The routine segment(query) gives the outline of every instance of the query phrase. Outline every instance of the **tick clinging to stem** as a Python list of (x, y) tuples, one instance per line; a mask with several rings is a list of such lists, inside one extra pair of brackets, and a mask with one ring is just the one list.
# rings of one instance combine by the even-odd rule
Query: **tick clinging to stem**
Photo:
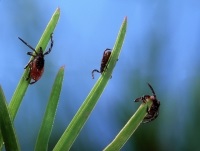
[(100, 71), (96, 69), (95, 68), (92, 72), (92, 77), (94, 80), (94, 72), (97, 72), (102, 74), (106, 69), (107, 67), (107, 63), (110, 57), (111, 53), (111, 49), (108, 49), (108, 48), (104, 51), (103, 56), (101, 62), (101, 64)]
[(52, 49), (53, 45), (53, 38), (52, 34), (50, 35), (51, 41), (50, 47), (44, 54), (43, 51), (42, 47), (39, 48), (39, 52), (36, 52), (36, 50), (26, 42), (22, 39), (19, 36), (18, 38), (27, 46), (32, 50), (34, 51), (32, 52), (27, 52), (27, 55), (29, 55), (33, 57), (33, 59), (26, 65), (24, 69), (26, 69), (28, 66), (30, 70), (29, 71), (28, 78), (27, 76), (26, 80), (32, 79), (34, 81), (29, 81), (31, 82), (28, 84), (33, 84), (38, 81), (41, 77), (43, 73), (44, 69), (44, 65), (45, 59), (44, 61), (44, 56), (50, 53)]
[(152, 121), (158, 117), (159, 111), (160, 101), (157, 100), (156, 95), (152, 87), (149, 83), (147, 83), (151, 90), (153, 94), (152, 96), (148, 95), (145, 95), (134, 100), (136, 102), (143, 101), (141, 102), (146, 103), (147, 99), (151, 100), (152, 101), (152, 105), (149, 109), (149, 107), (147, 107), (147, 113), (148, 113), (145, 117), (142, 122), (145, 123), (151, 122)]

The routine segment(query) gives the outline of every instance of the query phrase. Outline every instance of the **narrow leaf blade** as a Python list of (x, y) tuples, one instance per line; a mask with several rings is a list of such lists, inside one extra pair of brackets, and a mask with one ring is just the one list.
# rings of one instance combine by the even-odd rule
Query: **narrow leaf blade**
[(112, 74), (112, 72), (115, 66), (119, 56), (123, 43), (125, 36), (127, 24), (127, 18), (125, 18), (120, 29), (117, 39), (111, 54), (107, 67), (107, 69), (98, 80), (85, 100), (82, 105), (79, 109), (67, 128), (59, 140), (54, 149), (54, 151), (69, 150), (83, 127), (85, 123), (89, 117), (103, 91), (106, 85)]
[(5, 147), (7, 151), (11, 150), (16, 151), (20, 150), (19, 144), (16, 136), (14, 128), (13, 123), (9, 114), (9, 112), (7, 106), (5, 97), (2, 89), (0, 85), (0, 125), (1, 131), (3, 138), (3, 142), (4, 140)]
[(60, 94), (61, 91), (64, 74), (64, 67), (61, 67), (58, 73), (54, 82), (49, 100), (45, 113), (41, 127), (39, 133), (36, 144), (35, 149), (35, 151), (43, 151), (48, 149), (48, 144), (50, 136), (52, 130), (55, 117)]
[(128, 140), (138, 127), (143, 120), (144, 118), (147, 114), (147, 106), (151, 106), (152, 105), (152, 101), (147, 99), (147, 103), (145, 105), (144, 103), (142, 104), (141, 105), (135, 113), (129, 120), (126, 124), (117, 135), (113, 141), (103, 150), (106, 151), (120, 150)]
[[(26, 78), (28, 75), (28, 73), (29, 69), (27, 68), (24, 72), (21, 79), (20, 80), (16, 89), (11, 99), (9, 106), (8, 106), (12, 120), (14, 120), (20, 105), (27, 89), (29, 84), (26, 80)], [(59, 19), (60, 13), (60, 9), (58, 8), (53, 15), (46, 28), (39, 42), (36, 47), (36, 51), (40, 50), (39, 49), (39, 47), (46, 48), (47, 45), (50, 39), (50, 34), (53, 33), (54, 30)], [(45, 50), (44, 48), (43, 50)]]

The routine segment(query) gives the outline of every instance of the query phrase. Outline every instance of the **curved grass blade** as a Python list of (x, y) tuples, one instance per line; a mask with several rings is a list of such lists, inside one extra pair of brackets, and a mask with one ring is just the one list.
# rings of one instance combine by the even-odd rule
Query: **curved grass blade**
[(58, 104), (60, 93), (61, 91), (64, 74), (64, 67), (61, 67), (58, 73), (57, 74), (56, 78), (54, 82), (49, 100), (45, 113), (41, 127), (39, 133), (38, 137), (36, 142), (35, 151), (44, 151), (48, 149), (48, 143), (53, 126), (54, 121), (56, 113), (57, 106)]
[(2, 150), (3, 144), (3, 139), (1, 131), (1, 127), (0, 130), (0, 150)]
[(56, 151), (69, 150), (80, 132), (91, 113), (95, 106), (104, 89), (107, 84), (107, 83), (111, 76), (113, 70), (115, 66), (119, 56), (124, 40), (126, 31), (127, 23), (127, 18), (125, 18), (120, 29), (117, 39), (111, 54), (108, 64), (107, 69), (98, 80), (85, 100), (79, 109), (67, 128), (59, 140), (54, 149), (54, 151)]
[[(21, 79), (20, 80), (16, 89), (11, 99), (9, 106), (8, 106), (12, 120), (14, 120), (17, 112), (21, 103), (22, 100), (24, 96), (26, 91), (29, 84), (30, 83), (26, 81), (26, 76), (27, 78), (29, 69), (27, 68), (24, 72)], [(50, 34), (53, 33), (54, 30), (59, 19), (60, 13), (60, 9), (58, 8), (53, 15), (46, 28), (39, 42), (36, 47), (36, 51), (40, 50), (39, 49), (39, 47), (42, 47), (44, 51), (50, 39)]]
[(7, 106), (5, 97), (2, 89), (0, 85), (0, 127), (3, 138), (3, 139), (5, 146), (6, 150), (9, 151), (16, 151), (20, 150), (19, 144), (16, 136), (14, 128), (13, 123), (9, 114), (9, 112)]
[(147, 103), (145, 105), (143, 102), (135, 113), (129, 120), (126, 124), (121, 130), (115, 138), (104, 150), (105, 151), (107, 151), (120, 150), (128, 140), (138, 127), (143, 120), (144, 118), (147, 114), (147, 105), (150, 106), (152, 105), (152, 101), (147, 99)]

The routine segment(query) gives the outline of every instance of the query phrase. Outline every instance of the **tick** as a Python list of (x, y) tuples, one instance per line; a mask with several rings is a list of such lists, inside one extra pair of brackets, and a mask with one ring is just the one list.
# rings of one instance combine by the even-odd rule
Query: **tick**
[(153, 94), (152, 96), (148, 95), (145, 95), (134, 100), (136, 102), (143, 101), (141, 102), (146, 103), (147, 99), (149, 99), (153, 102), (151, 107), (149, 107), (151, 108), (147, 107), (147, 113), (148, 113), (145, 117), (142, 122), (145, 123), (151, 122), (152, 121), (158, 117), (159, 111), (160, 101), (158, 101), (156, 96), (155, 92), (152, 87), (149, 83), (147, 83), (151, 90)]
[(102, 74), (106, 69), (107, 67), (107, 63), (110, 57), (111, 53), (111, 49), (108, 49), (108, 48), (104, 51), (103, 56), (101, 62), (101, 64), (100, 71), (96, 69), (95, 68), (92, 72), (92, 77), (94, 80), (94, 72), (97, 72)]
[(44, 62), (45, 64), (44, 56), (50, 53), (52, 49), (53, 45), (53, 37), (51, 33), (50, 37), (51, 41), (50, 47), (44, 54), (43, 51), (42, 47), (39, 48), (39, 52), (36, 52), (36, 50), (26, 42), (22, 39), (19, 36), (18, 38), (27, 46), (32, 50), (34, 51), (32, 52), (27, 52), (27, 55), (29, 55), (33, 57), (33, 59), (29, 62), (28, 63), (25, 67), (24, 69), (27, 69), (25, 68), (29, 67), (29, 73), (27, 79), (26, 77), (27, 82), (30, 78), (32, 80), (28, 83), (31, 84), (33, 84), (38, 81), (41, 77), (44, 71)]

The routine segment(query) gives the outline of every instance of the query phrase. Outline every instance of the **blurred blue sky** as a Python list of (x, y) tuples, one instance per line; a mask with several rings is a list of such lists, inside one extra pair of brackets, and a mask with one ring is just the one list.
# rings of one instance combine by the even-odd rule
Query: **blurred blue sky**
[[(0, 81), (8, 101), (10, 100), (20, 78), (29, 59), (25, 52), (30, 51), (17, 37), (19, 36), (31, 45), (35, 47), (47, 24), (57, 7), (60, 7), (61, 13), (60, 19), (54, 33), (54, 46), (52, 52), (46, 56), (45, 72), (42, 77), (36, 84), (29, 86), (28, 90), (25, 96), (15, 120), (15, 124), (20, 142), (22, 150), (33, 149), (43, 115), (55, 76), (58, 70), (61, 66), (65, 65), (65, 77), (51, 141), (55, 143), (67, 126), (100, 75), (96, 73), (94, 81), (91, 76), (91, 71), (96, 68), (100, 68), (100, 63), (104, 49), (113, 47), (116, 38), (124, 17), (128, 16), (128, 24), (127, 33), (121, 54), (111, 79), (92, 114), (74, 145), (72, 150), (79, 150), (81, 145), (84, 146), (84, 142), (92, 142), (97, 150), (102, 150), (115, 136), (126, 122), (119, 124), (119, 118), (129, 119), (139, 105), (133, 102), (134, 99), (142, 95), (151, 93), (145, 82), (150, 82), (157, 94), (161, 102), (160, 116), (153, 123), (140, 127), (144, 129), (150, 125), (159, 125), (156, 132), (162, 150), (165, 150), (166, 144), (175, 141), (174, 149), (179, 151), (186, 140), (184, 134), (190, 116), (198, 113), (188, 111), (195, 103), (199, 109), (198, 97), (195, 97), (194, 91), (200, 84), (199, 78), (200, 74), (199, 70), (200, 30), (200, 1), (194, 0), (161, 1), (157, 0), (150, 1), (146, 0), (138, 1), (140, 0), (112, 0), (108, 1), (104, 0), (87, 0), (83, 1), (73, 0), (64, 1), (60, 0), (56, 1), (30, 1), (24, 1), (20, 0), (12, 1), (0, 0), (1, 21), (0, 36)], [(123, 150), (134, 149), (136, 145), (133, 141), (129, 141)], [(85, 139), (83, 143), (81, 137)]]

